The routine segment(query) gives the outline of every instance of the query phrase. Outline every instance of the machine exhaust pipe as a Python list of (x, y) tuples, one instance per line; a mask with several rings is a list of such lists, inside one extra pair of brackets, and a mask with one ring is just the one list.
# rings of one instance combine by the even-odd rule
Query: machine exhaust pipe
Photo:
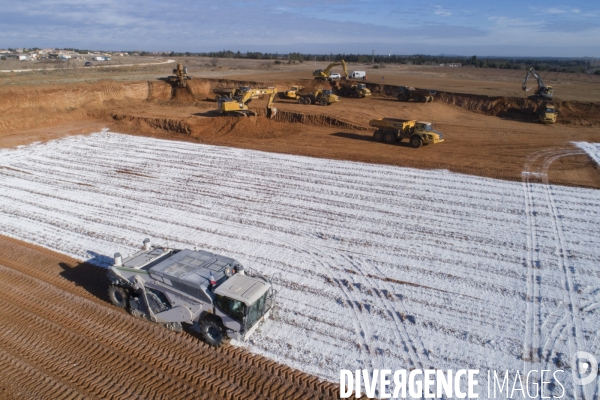
[(151, 239), (147, 238), (143, 241), (143, 244), (144, 250), (149, 251), (151, 249), (150, 240)]
[(116, 266), (117, 267), (122, 266), (122, 258), (121, 254), (117, 252), (117, 253), (114, 254), (114, 266)]

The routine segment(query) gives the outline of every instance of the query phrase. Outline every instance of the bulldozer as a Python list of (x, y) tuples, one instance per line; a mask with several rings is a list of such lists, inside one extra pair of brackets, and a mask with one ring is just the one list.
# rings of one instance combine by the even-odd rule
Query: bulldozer
[(174, 76), (167, 77), (167, 82), (174, 84), (178, 87), (186, 87), (186, 80), (191, 80), (192, 78), (187, 75), (187, 67), (182, 66), (182, 63), (178, 63), (176, 68), (173, 71)]
[(433, 101), (436, 91), (428, 89), (416, 89), (412, 87), (399, 86), (397, 90), (392, 94), (401, 102), (407, 102), (411, 100), (414, 102), (420, 102), (424, 103)]
[(362, 98), (367, 97), (372, 95), (371, 91), (367, 88), (366, 84), (362, 83), (358, 83), (344, 82), (337, 86), (336, 82), (332, 82), (332, 87), (336, 92), (339, 95), (347, 97)]
[(545, 86), (545, 85), (541, 77), (534, 68), (533, 66), (527, 70), (525, 78), (522, 84), (522, 91), (528, 91), (532, 89), (527, 87), (527, 82), (530, 75), (534, 77), (537, 81), (538, 86), (533, 95), (529, 96), (528, 99), (539, 100), (553, 100), (553, 88), (550, 86)]
[(327, 106), (340, 101), (339, 96), (335, 95), (331, 89), (318, 89), (311, 91), (302, 91), (297, 93), (297, 100), (299, 104), (306, 104), (304, 105), (317, 104), (323, 106)]
[(275, 97), (278, 93), (276, 87), (249, 89), (239, 96), (232, 97), (220, 97), (217, 102), (219, 111), (224, 114), (240, 114), (245, 116), (252, 115), (256, 115), (256, 113), (248, 108), (248, 104), (254, 99), (259, 98), (264, 96), (268, 96), (268, 101), (266, 109), (266, 116), (270, 119), (276, 115), (277, 109), (273, 105)]
[(369, 126), (377, 128), (373, 134), (374, 140), (391, 144), (404, 139), (409, 139), (410, 145), (414, 148), (419, 148), (424, 145), (440, 143), (444, 141), (443, 134), (433, 129), (431, 123), (422, 121), (410, 120), (391, 118), (382, 118), (378, 119), (374, 119), (369, 122)]
[(343, 67), (344, 75), (343, 79), (348, 79), (348, 75), (346, 63), (343, 59), (339, 62), (335, 62), (328, 65), (324, 70), (320, 69), (314, 70), (313, 75), (314, 79), (320, 80), (324, 80), (333, 81), (330, 77), (330, 72), (333, 67), (341, 65)]
[(291, 86), (290, 90), (288, 90), (279, 94), (279, 97), (282, 98), (292, 99), (296, 100), (298, 97), (297, 92), (301, 91), (305, 88), (302, 86), (294, 85), (296, 86)]

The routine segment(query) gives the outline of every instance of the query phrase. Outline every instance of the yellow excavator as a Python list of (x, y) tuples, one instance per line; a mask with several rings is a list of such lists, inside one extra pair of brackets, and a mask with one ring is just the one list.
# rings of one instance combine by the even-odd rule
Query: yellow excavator
[(534, 68), (533, 66), (527, 70), (525, 78), (522, 84), (522, 91), (528, 91), (531, 89), (527, 87), (527, 82), (530, 75), (534, 77), (537, 81), (538, 86), (533, 95), (529, 96), (530, 99), (549, 100), (551, 101), (553, 97), (553, 88), (550, 86), (545, 86), (545, 85), (541, 77)]
[(221, 113), (226, 115), (231, 114), (240, 114), (245, 116), (257, 114), (253, 111), (249, 110), (248, 105), (253, 99), (264, 96), (268, 96), (268, 101), (266, 109), (266, 115), (269, 119), (274, 117), (278, 110), (273, 105), (275, 97), (278, 93), (276, 87), (269, 87), (265, 88), (250, 89), (244, 92), (242, 95), (233, 97), (222, 97), (218, 99), (218, 109)]
[(344, 79), (348, 79), (348, 75), (346, 63), (343, 59), (339, 62), (335, 62), (328, 65), (326, 69), (322, 70), (323, 69), (314, 70), (313, 75), (314, 79), (321, 80), (331, 80), (329, 76), (331, 69), (336, 66), (342, 65), (343, 67), (344, 75)]
[(176, 84), (178, 88), (179, 87), (186, 87), (186, 82), (184, 81), (192, 79), (191, 77), (187, 76), (187, 67), (182, 66), (182, 63), (178, 63), (176, 68), (173, 71), (174, 76), (168, 76), (167, 81), (173, 84)]

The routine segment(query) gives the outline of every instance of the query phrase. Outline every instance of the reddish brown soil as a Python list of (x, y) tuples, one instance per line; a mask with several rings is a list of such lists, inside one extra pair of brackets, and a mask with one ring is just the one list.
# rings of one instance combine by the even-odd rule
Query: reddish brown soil
[[(69, 134), (96, 130), (103, 125), (120, 132), (285, 153), (422, 168), (442, 168), (457, 172), (510, 180), (520, 180), (524, 162), (530, 154), (539, 150), (572, 147), (571, 141), (600, 141), (600, 103), (585, 103), (574, 101), (556, 101), (561, 113), (557, 124), (547, 125), (535, 122), (532, 113), (537, 103), (527, 99), (440, 92), (433, 103), (402, 103), (390, 96), (393, 86), (369, 83), (374, 96), (364, 99), (343, 98), (340, 102), (327, 107), (301, 105), (292, 100), (279, 99), (276, 103), (279, 112), (273, 121), (262, 116), (254, 117), (222, 116), (215, 110), (216, 104), (212, 99), (212, 88), (246, 84), (252, 86), (282, 84), (277, 82), (231, 81), (223, 79), (195, 79), (188, 82), (188, 87), (174, 89), (164, 81), (136, 82), (121, 82), (107, 81), (90, 84), (76, 84), (66, 88), (59, 85), (36, 85), (0, 88), (0, 128), (0, 145), (7, 146)], [(369, 119), (386, 116), (433, 121), (446, 138), (444, 143), (415, 150), (403, 142), (393, 145), (372, 142)], [(592, 161), (584, 155), (568, 157), (551, 168), (552, 183), (600, 188), (600, 175)], [(264, 114), (265, 100), (254, 100), (250, 106), (259, 114)]]
[[(263, 71), (212, 70), (207, 75), (219, 75), (213, 79), (192, 79), (186, 89), (175, 89), (157, 78), (155, 69), (143, 73), (156, 75), (135, 81), (116, 71), (113, 80), (98, 80), (109, 76), (84, 69), (76, 74), (0, 76), (0, 147), (9, 147), (71, 135), (98, 131), (104, 127), (123, 133), (292, 154), (430, 169), (442, 168), (462, 173), (519, 181), (529, 156), (539, 151), (573, 148), (572, 141), (600, 142), (600, 83), (595, 77), (558, 75), (545, 79), (561, 94), (555, 103), (561, 111), (558, 124), (544, 125), (533, 121), (532, 110), (537, 104), (524, 98), (516, 71), (504, 76), (493, 70), (441, 69), (387, 68), (380, 71), (382, 80), (370, 72), (369, 86), (375, 95), (365, 99), (345, 99), (328, 107), (300, 105), (291, 100), (277, 100), (278, 115), (271, 121), (264, 116), (265, 100), (254, 100), (250, 106), (260, 115), (255, 117), (222, 116), (216, 112), (211, 89), (218, 87), (276, 85), (282, 90), (294, 84), (328, 87), (306, 78), (315, 66), (292, 66), (272, 70), (265, 65)], [(306, 375), (236, 348), (210, 349), (191, 333), (175, 334), (135, 318), (107, 304), (105, 272), (49, 251), (0, 236), (0, 296), (2, 300), (0, 346), (0, 398), (130, 398), (137, 397), (188, 398), (328, 398), (336, 395), (336, 385), (322, 383)], [(444, 143), (413, 150), (404, 143), (389, 145), (372, 141), (368, 120), (384, 116), (432, 121), (445, 137)], [(579, 153), (553, 163), (549, 172), (549, 183), (600, 188), (600, 171), (588, 157)], [(437, 89), (438, 93), (433, 103), (400, 103), (390, 95), (394, 84)]]
[(174, 333), (149, 322), (138, 319), (110, 305), (106, 293), (107, 283), (106, 270), (76, 261), (65, 256), (0, 235), (0, 318), (2, 325), (0, 332), (0, 399), (60, 399), (83, 398), (112, 399), (135, 398), (190, 399), (327, 399), (339, 397), (338, 385), (332, 384), (232, 346), (214, 349), (200, 341), (193, 332)]

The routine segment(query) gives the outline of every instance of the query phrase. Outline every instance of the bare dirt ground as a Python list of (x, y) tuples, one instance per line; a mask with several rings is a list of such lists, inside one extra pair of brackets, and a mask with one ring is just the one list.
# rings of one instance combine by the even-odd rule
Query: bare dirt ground
[[(373, 97), (364, 99), (345, 99), (328, 107), (300, 105), (291, 100), (277, 100), (277, 118), (220, 116), (216, 111), (211, 89), (239, 85), (275, 85), (282, 90), (293, 84), (312, 85), (311, 70), (325, 67), (327, 63), (310, 63), (275, 66), (271, 61), (212, 60), (195, 58), (183, 60), (193, 78), (186, 89), (173, 89), (159, 78), (169, 75), (174, 64), (96, 69), (79, 67), (61, 70), (0, 74), (0, 147), (6, 148), (71, 135), (98, 131), (104, 127), (124, 133), (275, 152), (430, 169), (442, 168), (461, 173), (518, 181), (530, 155), (542, 150), (572, 148), (572, 141), (600, 142), (600, 76), (553, 73), (543, 75), (546, 84), (554, 87), (557, 105), (561, 111), (558, 124), (544, 125), (533, 121), (532, 112), (534, 105), (520, 89), (524, 71), (406, 66), (378, 68), (362, 65), (350, 65), (350, 70), (367, 70)], [(0, 285), (5, 307), (0, 318), (4, 328), (0, 343), (0, 362), (5, 373), (0, 378), (0, 398), (42, 397), (54, 392), (75, 397), (121, 398), (154, 393), (170, 398), (245, 398), (281, 398), (281, 393), (296, 393), (298, 398), (325, 398), (335, 396), (335, 387), (237, 349), (211, 350), (190, 334), (176, 335), (127, 315), (107, 305), (103, 272), (55, 253), (0, 236)], [(413, 150), (405, 143), (389, 145), (372, 141), (368, 120), (384, 116), (432, 121), (445, 137), (444, 143)], [(552, 163), (549, 183), (600, 188), (600, 170), (586, 155), (577, 155)], [(390, 96), (393, 85), (407, 85), (438, 90), (434, 103), (400, 103)], [(255, 100), (251, 105), (259, 114), (264, 112), (265, 100)]]
[[(544, 76), (547, 84), (554, 86), (557, 106), (561, 112), (557, 125), (545, 125), (535, 122), (532, 113), (537, 103), (526, 99), (527, 93), (520, 90), (523, 72), (490, 69), (411, 66), (387, 66), (375, 69), (370, 66), (350, 65), (349, 69), (366, 70), (369, 76), (368, 84), (375, 95), (366, 99), (345, 98), (340, 102), (328, 107), (298, 105), (293, 100), (277, 100), (276, 107), (281, 111), (273, 122), (262, 117), (252, 118), (224, 117), (215, 112), (212, 88), (244, 84), (257, 85), (276, 85), (282, 90), (293, 84), (312, 85), (311, 72), (316, 67), (324, 68), (326, 63), (285, 64), (276, 66), (270, 61), (250, 61), (190, 58), (182, 60), (194, 78), (186, 89), (174, 90), (159, 78), (170, 74), (173, 64), (117, 69), (93, 70), (82, 67), (70, 70), (29, 73), (0, 74), (0, 145), (7, 146), (18, 143), (95, 130), (100, 124), (122, 132), (295, 154), (424, 168), (443, 168), (458, 172), (519, 181), (528, 155), (538, 150), (571, 147), (571, 141), (598, 141), (600, 120), (600, 76), (553, 73)], [(432, 121), (445, 136), (445, 143), (415, 150), (402, 143), (390, 145), (372, 142), (368, 120), (385, 116)], [(552, 183), (600, 188), (598, 168), (585, 156), (575, 156), (553, 166)], [(399, 84), (436, 89), (438, 93), (434, 102), (425, 104), (401, 103), (390, 96), (394, 86)], [(265, 102), (253, 101), (251, 106), (261, 113)]]
[(61, 399), (84, 398), (112, 399), (135, 398), (188, 399), (326, 399), (339, 397), (339, 390), (335, 385), (237, 348), (229, 346), (216, 350), (201, 342), (194, 332), (176, 334), (151, 323), (137, 319), (110, 305), (106, 294), (107, 280), (105, 270), (38, 247), (0, 235), (0, 297), (3, 303), (0, 319), (3, 328), (0, 333), (0, 399)]

